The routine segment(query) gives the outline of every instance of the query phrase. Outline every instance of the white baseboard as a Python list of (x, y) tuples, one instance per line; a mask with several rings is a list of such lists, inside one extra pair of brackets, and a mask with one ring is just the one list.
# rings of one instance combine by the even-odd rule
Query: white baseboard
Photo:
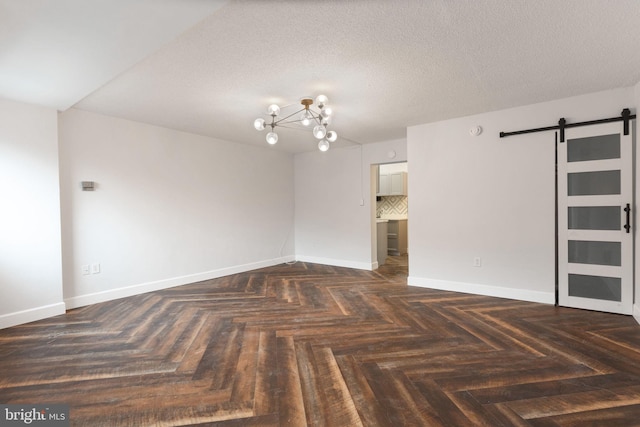
[(637, 323), (638, 322), (640, 325), (640, 306), (637, 305), (639, 304), (634, 304), (633, 307), (633, 316)]
[(0, 329), (6, 328), (39, 320), (63, 314), (65, 313), (65, 303), (61, 302), (57, 303), (6, 314), (0, 316)]
[(295, 258), (299, 261), (327, 265), (341, 267), (346, 267), (355, 269), (366, 270), (373, 270), (373, 263), (360, 262), (345, 260), (326, 258), (321, 257), (303, 256), (298, 256)]
[(544, 292), (509, 288), (478, 284), (461, 282), (457, 282), (408, 276), (408, 285), (434, 289), (451, 291), (481, 295), (518, 300), (549, 304), (555, 304), (555, 296), (554, 292)]
[(64, 300), (68, 309), (76, 308), (149, 292), (217, 278), (262, 268), (276, 265), (296, 260), (294, 255), (235, 266), (189, 275), (177, 277), (123, 287), (90, 294), (75, 296)]

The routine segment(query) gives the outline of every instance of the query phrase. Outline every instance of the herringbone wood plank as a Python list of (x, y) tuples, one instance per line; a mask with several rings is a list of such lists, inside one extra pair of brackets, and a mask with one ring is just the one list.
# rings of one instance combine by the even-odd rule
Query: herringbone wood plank
[(629, 317), (406, 286), (406, 258), (390, 257), (387, 265), (374, 272), (301, 263), (277, 266), (81, 308), (61, 316), (0, 331), (0, 403), (70, 403), (72, 426), (151, 426), (196, 425), (245, 426), (537, 426), (640, 425), (640, 327)]

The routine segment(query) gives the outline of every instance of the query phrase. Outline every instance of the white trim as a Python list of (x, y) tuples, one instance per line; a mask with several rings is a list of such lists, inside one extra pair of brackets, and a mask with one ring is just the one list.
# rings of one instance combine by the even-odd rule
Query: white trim
[(632, 314), (635, 320), (640, 324), (640, 306), (639, 306), (636, 304), (634, 304), (633, 309), (633, 314)]
[(610, 170), (620, 170), (622, 166), (622, 162), (620, 158), (616, 158), (618, 159), (613, 159), (582, 161), (567, 163), (567, 172), (571, 173), (578, 172), (607, 171)]
[(63, 314), (66, 312), (65, 303), (61, 302), (44, 306), (32, 308), (8, 314), (0, 315), (0, 329), (6, 328), (39, 320)]
[(356, 269), (373, 271), (373, 263), (360, 262), (345, 260), (325, 258), (320, 257), (304, 256), (297, 256), (296, 258), (298, 261), (312, 263), (334, 266), (341, 267), (346, 267)]
[(131, 296), (197, 282), (245, 272), (257, 269), (276, 265), (296, 260), (294, 256), (287, 256), (278, 258), (218, 269), (200, 273), (133, 285), (90, 294), (76, 296), (65, 300), (67, 308), (71, 309)]
[(480, 284), (450, 281), (409, 276), (407, 280), (409, 286), (413, 286), (466, 293), (518, 300), (540, 303), (551, 304), (555, 304), (555, 294), (552, 292), (544, 292), (501, 287)]

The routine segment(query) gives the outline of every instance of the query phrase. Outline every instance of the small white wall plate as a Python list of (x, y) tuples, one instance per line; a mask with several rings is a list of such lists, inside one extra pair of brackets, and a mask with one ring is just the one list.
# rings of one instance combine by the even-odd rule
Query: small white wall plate
[(473, 127), (469, 130), (469, 134), (472, 136), (477, 136), (481, 134), (482, 132), (482, 127), (478, 125)]

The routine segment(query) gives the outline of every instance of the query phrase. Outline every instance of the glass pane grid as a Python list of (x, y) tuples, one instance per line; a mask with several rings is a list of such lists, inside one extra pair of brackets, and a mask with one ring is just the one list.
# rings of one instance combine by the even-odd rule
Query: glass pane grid
[[(623, 209), (628, 197), (627, 176), (631, 152), (629, 138), (621, 136), (621, 129), (606, 125), (590, 132), (569, 132), (563, 155), (559, 157), (561, 170), (559, 193), (560, 213), (560, 237), (563, 241), (558, 259), (562, 264), (560, 268), (560, 303), (569, 306), (626, 313), (627, 296), (629, 283), (627, 260), (628, 254), (627, 235), (624, 230), (625, 216)], [(604, 130), (609, 135), (596, 135)]]

